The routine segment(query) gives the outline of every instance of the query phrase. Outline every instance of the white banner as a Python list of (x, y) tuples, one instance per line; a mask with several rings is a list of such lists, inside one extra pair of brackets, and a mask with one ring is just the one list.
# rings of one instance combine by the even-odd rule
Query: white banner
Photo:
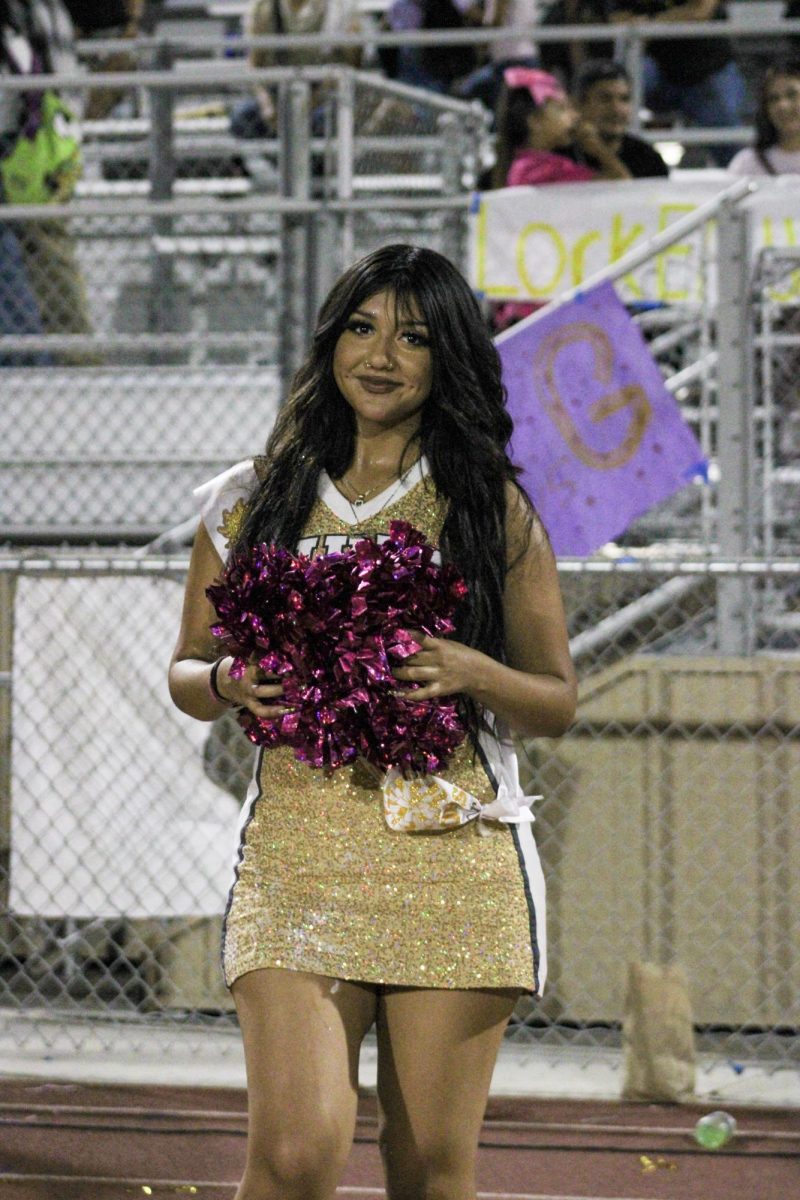
[[(679, 178), (577, 183), (503, 189), (475, 194), (470, 221), (470, 283), (480, 295), (497, 300), (545, 300), (569, 290), (659, 234), (730, 185), (734, 178), (722, 172), (681, 172)], [(616, 286), (624, 302), (675, 303), (708, 300), (703, 290), (704, 260), (713, 250), (713, 222), (672, 246), (621, 279)], [(754, 247), (800, 245), (800, 178), (786, 176), (756, 181), (755, 193), (742, 202), (754, 212)], [(776, 299), (800, 296), (800, 268), (787, 294)]]
[(237, 845), (238, 802), (209, 779), (203, 768), (203, 748), (212, 726), (185, 716), (171, 704), (167, 686), (167, 666), (180, 620), (182, 589), (177, 581), (154, 577), (21, 577), (18, 583), (15, 608), (12, 726), (10, 907), (15, 913), (83, 918), (209, 916), (223, 913)]

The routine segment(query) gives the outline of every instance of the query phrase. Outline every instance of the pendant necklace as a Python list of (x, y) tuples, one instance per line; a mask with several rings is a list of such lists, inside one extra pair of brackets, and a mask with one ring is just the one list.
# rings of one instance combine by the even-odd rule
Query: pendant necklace
[[(361, 492), (356, 492), (353, 497), (343, 493), (353, 514), (356, 524), (360, 523), (361, 519), (357, 510), (370, 500), (391, 486), (391, 482), (382, 484)], [(377, 511), (379, 512), (386, 508), (395, 497), (410, 473), (420, 463), (418, 458), (402, 475), (398, 477), (396, 485)], [(351, 485), (346, 484), (347, 488)], [(340, 484), (344, 481), (340, 480)]]

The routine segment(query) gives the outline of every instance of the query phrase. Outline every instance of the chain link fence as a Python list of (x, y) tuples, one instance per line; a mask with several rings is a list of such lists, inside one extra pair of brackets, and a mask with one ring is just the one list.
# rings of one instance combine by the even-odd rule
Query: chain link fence
[(760, 443), (759, 459), (762, 464), (760, 522), (767, 553), (781, 553), (785, 547), (796, 548), (800, 492), (800, 326), (800, 252), (796, 247), (781, 250), (767, 249), (759, 257), (755, 271), (754, 290), (757, 300), (755, 339), (757, 382), (760, 407), (757, 433)]
[[(775, 592), (800, 597), (800, 563), (631, 560), (599, 563), (566, 560), (560, 564), (574, 653), (582, 681), (578, 720), (557, 744), (539, 740), (520, 746), (526, 790), (541, 792), (536, 831), (548, 878), (551, 977), (541, 1005), (521, 1002), (509, 1036), (550, 1046), (604, 1049), (619, 1044), (628, 960), (678, 961), (687, 968), (700, 1041), (724, 1056), (756, 1058), (774, 1068), (797, 1060), (800, 985), (798, 867), (800, 832), (794, 799), (800, 785), (800, 676), (796, 657), (776, 648), (771, 613)], [(166, 692), (166, 666), (179, 618), (184, 560), (95, 555), (36, 557), (0, 561), (4, 630), (9, 634), (3, 728), (11, 764), (4, 784), (2, 888), (9, 909), (3, 921), (0, 1007), (21, 1046), (45, 1045), (55, 1019), (72, 1027), (75, 1039), (114, 1037), (122, 1024), (135, 1045), (153, 1025), (173, 1032), (176, 1048), (187, 1028), (231, 1026), (231, 1004), (217, 965), (220, 922), (233, 861), (236, 816), (252, 766), (252, 749), (230, 716), (205, 726), (176, 713)], [(746, 658), (721, 655), (717, 636), (718, 590), (733, 577), (745, 583), (758, 627), (758, 653)]]
[[(169, 1053), (187, 1048), (186, 1033), (234, 1030), (231, 1002), (218, 969), (218, 944), (238, 813), (253, 755), (230, 716), (206, 727), (176, 713), (166, 693), (166, 666), (178, 625), (186, 556), (158, 557), (145, 544), (191, 514), (191, 487), (262, 445), (319, 298), (344, 264), (384, 241), (416, 240), (462, 261), (468, 193), (486, 160), (486, 126), (474, 109), (344, 69), (264, 71), (258, 77), (277, 97), (276, 129), (247, 129), (238, 121), (253, 88), (231, 69), (207, 64), (178, 87), (154, 72), (123, 78), (131, 114), (87, 124), (83, 176), (73, 203), (43, 213), (7, 208), (3, 223), (28, 271), (38, 323), (8, 327), (12, 290), (0, 291), (4, 486), (0, 525), (11, 548), (0, 559), (0, 737), (0, 881), (7, 910), (0, 920), (0, 1022), (19, 1047), (47, 1047), (58, 1032), (76, 1045), (142, 1046), (155, 1028)], [(709, 302), (640, 313), (636, 319), (712, 465), (708, 484), (692, 485), (636, 523), (605, 559), (560, 563), (581, 695), (577, 724), (557, 745), (539, 741), (519, 747), (529, 790), (543, 793), (535, 827), (549, 880), (552, 976), (542, 1005), (520, 1004), (508, 1036), (563, 1051), (578, 1045), (588, 1054), (619, 1046), (627, 959), (679, 960), (689, 973), (699, 1044), (722, 1056), (757, 1059), (774, 1069), (798, 1059), (798, 785), (800, 730), (800, 573), (796, 514), (799, 489), (796, 253), (762, 254), (743, 296), (755, 358), (756, 400), (732, 437), (720, 421), (729, 400), (720, 384), (720, 312)], [(752, 506), (752, 528), (732, 551), (720, 498), (719, 464), (739, 454), (747, 468), (722, 480)], [(124, 550), (85, 549), (101, 541)], [(55, 551), (62, 540), (85, 548)]]
[(53, 543), (60, 540), (145, 541), (189, 516), (191, 487), (264, 443), (278, 403), (306, 349), (319, 303), (341, 270), (366, 248), (396, 240), (415, 240), (463, 261), (468, 193), (486, 149), (486, 119), (476, 107), (343, 68), (265, 69), (252, 75), (274, 98), (274, 125), (254, 127), (254, 85), (241, 64), (204, 63), (200, 72), (189, 62), (115, 77), (129, 82), (133, 115), (85, 122), (82, 177), (69, 204), (3, 207), (0, 283), (0, 361), (4, 397), (0, 461), (9, 481), (0, 504), (0, 537)]

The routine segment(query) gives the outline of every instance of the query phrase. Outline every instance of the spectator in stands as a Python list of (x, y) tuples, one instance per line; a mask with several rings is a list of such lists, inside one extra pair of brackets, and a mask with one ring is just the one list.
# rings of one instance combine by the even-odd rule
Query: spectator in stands
[[(496, 120), (497, 136), (494, 187), (508, 187), (589, 181), (599, 179), (629, 179), (630, 174), (613, 149), (601, 139), (595, 127), (581, 118), (555, 77), (538, 69), (513, 67), (506, 69)], [(496, 331), (504, 329), (532, 313), (538, 304), (512, 301), (500, 304), (492, 313), (492, 324)], [(574, 141), (583, 153), (598, 164), (596, 169), (575, 161), (567, 152)]]
[[(0, 337), (11, 337), (23, 335), (40, 335), (44, 332), (37, 300), (30, 283), (19, 239), (11, 225), (0, 223)], [(6, 351), (0, 349), (0, 367), (17, 366), (48, 365), (51, 359), (44, 352), (24, 353), (12, 350)]]
[[(595, 128), (601, 141), (612, 150), (634, 178), (664, 176), (670, 174), (667, 165), (658, 153), (650, 144), (628, 132), (632, 113), (631, 85), (627, 72), (622, 65), (609, 60), (599, 59), (586, 61), (576, 74), (575, 97), (581, 118)], [(574, 151), (575, 159), (599, 171), (600, 165), (596, 159), (577, 146)]]
[[(409, 45), (381, 50), (380, 63), (388, 76), (407, 84), (446, 94), (454, 90), (458, 81), (468, 76), (478, 66), (478, 55), (474, 48), (466, 45), (434, 46)], [(392, 31), (441, 30), (465, 29), (479, 25), (482, 19), (482, 8), (472, 0), (394, 0), (387, 11), (383, 24), (384, 29)]]
[[(139, 34), (145, 13), (146, 0), (63, 0), (69, 11), (78, 37), (84, 39), (96, 37), (111, 39), (118, 38), (135, 39)], [(103, 88), (91, 91), (87, 98), (84, 114), (86, 120), (98, 120), (108, 116), (125, 97), (125, 92), (118, 89)], [(91, 69), (98, 71), (134, 71), (138, 64), (134, 53), (119, 51), (90, 62)]]
[[(643, 66), (645, 102), (656, 113), (679, 112), (699, 126), (725, 128), (741, 126), (746, 96), (746, 88), (742, 74), (734, 58), (730, 40), (724, 37), (653, 40), (647, 43)], [(610, 19), (613, 23), (640, 22), (656, 24), (719, 21), (728, 19), (724, 0), (610, 0)], [(723, 167), (732, 156), (732, 148), (724, 144), (708, 148), (716, 162)]]
[[(555, 77), (541, 70), (513, 66), (504, 72), (504, 86), (499, 101), (496, 120), (497, 136), (497, 158), (494, 170), (494, 187), (587, 181), (597, 179), (629, 179), (632, 175), (615, 152), (600, 136), (591, 122), (582, 119)], [(574, 141), (583, 153), (598, 162), (596, 169), (577, 162), (566, 152)]]
[[(0, 308), (4, 307), (18, 333), (90, 334), (91, 330), (85, 287), (76, 258), (74, 243), (64, 220), (50, 220), (6, 223), (3, 231), (0, 267)], [(67, 200), (71, 194), (79, 167), (76, 141), (73, 158), (56, 158), (70, 141), (68, 128), (70, 108), (62, 107), (60, 125), (53, 118), (52, 131), (38, 140), (40, 132), (50, 129), (42, 92), (0, 92), (0, 158), (4, 166), (2, 200), (26, 203)], [(76, 72), (77, 62), (71, 18), (60, 0), (0, 0), (0, 75), (35, 75), (44, 72)], [(96, 361), (93, 355), (79, 352), (59, 355), (66, 362)], [(20, 286), (20, 303), (10, 303), (7, 294)], [(73, 110), (80, 99), (69, 97)], [(52, 152), (52, 168), (46, 165)], [(9, 191), (13, 179), (15, 193)]]
[[(531, 36), (527, 34), (522, 36), (516, 35), (492, 42), (486, 49), (486, 61), (470, 74), (453, 89), (459, 97), (469, 100), (479, 100), (493, 115), (497, 106), (505, 69), (512, 66), (536, 67), (540, 65), (537, 47)], [(483, 9), (482, 24), (484, 28), (497, 29), (504, 28), (533, 30), (538, 22), (540, 0), (488, 0)]]
[(755, 145), (740, 150), (728, 165), (728, 170), (737, 175), (767, 175), (800, 174), (800, 58), (768, 67), (762, 83), (755, 122)]
[[(254, 37), (263, 37), (283, 34), (292, 35), (319, 33), (337, 34), (358, 33), (363, 29), (356, 0), (251, 0), (244, 26), (246, 35)], [(326, 52), (321, 49), (252, 50), (248, 57), (249, 64), (256, 69), (274, 66), (306, 66), (333, 61), (359, 66), (361, 49), (331, 48)], [(262, 137), (274, 134), (276, 114), (273, 89), (259, 86), (253, 99), (244, 100), (234, 108), (231, 118), (231, 130), (240, 137)]]
[[(759, 176), (800, 175), (800, 56), (768, 67), (761, 84), (755, 121), (755, 144), (738, 152), (727, 168), (736, 176)], [(775, 460), (777, 464), (797, 464), (800, 460), (800, 390), (795, 386), (788, 390), (775, 411)], [(800, 373), (800, 355), (793, 349), (800, 331), (800, 314), (795, 306), (789, 305), (777, 316), (777, 330), (789, 338), (782, 367), (786, 378), (796, 379)]]

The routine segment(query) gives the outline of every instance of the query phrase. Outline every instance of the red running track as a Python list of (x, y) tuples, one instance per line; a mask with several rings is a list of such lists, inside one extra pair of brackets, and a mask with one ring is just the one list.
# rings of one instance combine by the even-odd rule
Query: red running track
[[(735, 1108), (739, 1131), (731, 1145), (720, 1152), (701, 1151), (692, 1138), (693, 1125), (704, 1108), (601, 1102), (491, 1098), (482, 1132), (478, 1172), (479, 1200), (800, 1200), (800, 1114), (788, 1109)], [(244, 1158), (246, 1126), (244, 1093), (240, 1090), (91, 1085), (4, 1079), (0, 1088), (0, 1200), (119, 1200), (123, 1197), (195, 1197), (199, 1200), (232, 1200)], [(384, 1195), (377, 1146), (374, 1096), (361, 1097), (356, 1138), (339, 1194), (342, 1200), (376, 1200)]]

